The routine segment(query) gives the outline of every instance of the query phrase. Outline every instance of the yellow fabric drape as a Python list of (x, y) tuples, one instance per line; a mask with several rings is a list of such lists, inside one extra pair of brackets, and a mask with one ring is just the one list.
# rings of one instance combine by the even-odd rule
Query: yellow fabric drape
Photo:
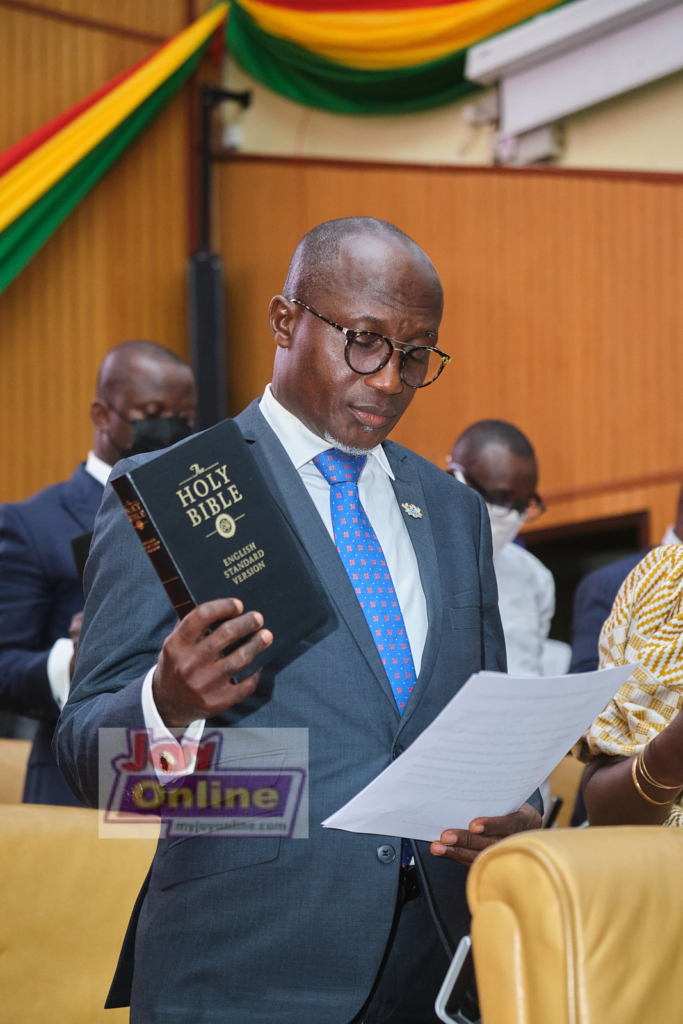
[(352, 67), (377, 70), (416, 66), (443, 58), (556, 5), (557, 0), (474, 0), (442, 6), (373, 11), (329, 12), (310, 12), (275, 6), (255, 0), (240, 0), (240, 6), (252, 16), (260, 28), (272, 35), (291, 41), (320, 55)]
[(120, 124), (194, 54), (225, 18), (229, 4), (225, 2), (216, 6), (164, 46), (133, 75), (0, 178), (0, 231), (2, 231), (43, 195)]

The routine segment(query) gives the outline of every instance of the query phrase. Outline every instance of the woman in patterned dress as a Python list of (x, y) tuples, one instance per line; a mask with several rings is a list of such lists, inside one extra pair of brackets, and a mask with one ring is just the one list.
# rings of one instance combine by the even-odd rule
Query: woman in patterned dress
[(574, 755), (589, 763), (583, 779), (584, 794), (590, 825), (655, 824), (683, 826), (683, 715), (678, 714), (683, 704), (683, 545), (655, 547), (634, 569), (622, 585), (600, 637), (600, 667), (640, 663), (612, 701), (574, 748)]

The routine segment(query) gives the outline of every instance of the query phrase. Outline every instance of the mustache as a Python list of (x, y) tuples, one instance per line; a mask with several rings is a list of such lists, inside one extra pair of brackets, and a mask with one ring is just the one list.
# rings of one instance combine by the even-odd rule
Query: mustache
[(373, 405), (364, 405), (355, 403), (351, 406), (358, 411), (369, 414), (384, 417), (390, 419), (395, 418), (399, 413), (393, 404), (385, 407)]

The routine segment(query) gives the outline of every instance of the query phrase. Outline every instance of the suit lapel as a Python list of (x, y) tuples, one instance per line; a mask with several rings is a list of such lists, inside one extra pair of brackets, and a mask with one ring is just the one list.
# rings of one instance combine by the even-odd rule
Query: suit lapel
[(400, 507), (405, 504), (416, 505), (422, 513), (421, 518), (414, 518), (401, 509), (416, 556), (427, 607), (428, 629), (419, 675), (402, 717), (402, 727), (411, 717), (420, 701), (432, 673), (441, 641), (443, 615), (442, 610), (441, 585), (437, 554), (428, 505), (425, 497), (419, 472), (416, 466), (411, 465), (408, 452), (389, 442), (383, 445), (395, 477), (393, 488)]
[(315, 506), (284, 448), (275, 434), (259, 411), (257, 403), (253, 403), (236, 419), (267, 481), (275, 501), (308, 555), (341, 617), (346, 623), (386, 696), (397, 719), (399, 714), (390, 684), (356, 595), (336, 549)]

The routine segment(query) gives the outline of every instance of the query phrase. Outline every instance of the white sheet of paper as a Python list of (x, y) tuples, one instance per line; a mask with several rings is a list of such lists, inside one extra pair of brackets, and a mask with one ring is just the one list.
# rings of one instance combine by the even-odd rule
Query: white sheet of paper
[(356, 796), (322, 823), (324, 827), (434, 842), (446, 828), (467, 828), (474, 817), (507, 815), (519, 808), (557, 765), (605, 707), (637, 666), (630, 665), (588, 673), (542, 678), (514, 677), (502, 673), (486, 672), (475, 673), (410, 747)]

